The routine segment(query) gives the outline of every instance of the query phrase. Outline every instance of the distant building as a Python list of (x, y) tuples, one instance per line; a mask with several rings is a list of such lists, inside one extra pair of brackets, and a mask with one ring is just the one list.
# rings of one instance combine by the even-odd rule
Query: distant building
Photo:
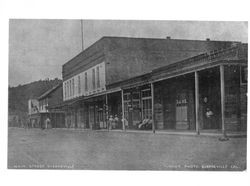
[(104, 37), (98, 41), (68, 62), (63, 65), (63, 104), (58, 107), (64, 110), (66, 114), (66, 126), (76, 128), (107, 129), (113, 119), (118, 118), (111, 128), (116, 129), (139, 129), (179, 131), (181, 130), (201, 132), (206, 131), (246, 131), (247, 106), (247, 44), (229, 41), (195, 40), (162, 39), (111, 37)]
[(58, 109), (53, 109), (51, 108), (61, 104), (62, 102), (62, 84), (59, 84), (47, 91), (36, 99), (33, 99), (29, 100), (29, 109), (30, 127), (39, 127), (43, 128), (45, 125), (45, 120), (50, 117), (51, 122), (51, 126), (49, 127), (56, 128), (60, 128), (65, 127), (65, 115), (63, 111)]
[(17, 111), (15, 111), (9, 110), (8, 115), (8, 126), (11, 127), (23, 127), (24, 122), (23, 122), (24, 120), (22, 116), (23, 116), (22, 113), (21, 113)]
[(31, 115), (36, 113), (39, 112), (39, 103), (37, 99), (29, 99), (28, 102), (28, 114)]

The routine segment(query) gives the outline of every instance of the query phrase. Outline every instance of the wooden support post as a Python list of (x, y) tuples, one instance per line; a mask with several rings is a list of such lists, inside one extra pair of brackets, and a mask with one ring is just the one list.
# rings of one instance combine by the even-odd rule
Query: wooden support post
[(195, 110), (196, 126), (196, 132), (198, 136), (200, 134), (200, 130), (199, 117), (199, 76), (197, 71), (195, 71)]
[(109, 127), (108, 114), (108, 96), (109, 95), (105, 94), (105, 100), (106, 110), (105, 108), (106, 114), (106, 123), (107, 129), (109, 132)]
[[(106, 112), (105, 107), (105, 103), (104, 99), (105, 99), (104, 96), (102, 101), (104, 102), (102, 102), (103, 106), (102, 114), (103, 120), (103, 130), (105, 127), (104, 126), (106, 125), (107, 127), (106, 119), (106, 115), (105, 110)], [(104, 124), (105, 122), (105, 125)]]
[(125, 117), (124, 112), (124, 93), (122, 88), (121, 92), (122, 102), (122, 122), (123, 130), (125, 131), (126, 130), (125, 125), (125, 120), (124, 122)]
[(74, 112), (74, 123), (75, 123), (74, 127), (76, 130), (77, 126), (77, 108), (75, 108), (73, 112)]
[(52, 129), (52, 113), (50, 111), (49, 114), (50, 123), (49, 124), (51, 125), (46, 127), (49, 128), (51, 127)]
[(54, 123), (52, 128), (56, 128), (56, 124), (57, 120), (56, 122), (57, 116), (56, 115), (58, 114), (54, 113)]
[(224, 72), (224, 66), (222, 65), (220, 65), (220, 80), (221, 96), (221, 117), (222, 127), (222, 131), (223, 137), (227, 138), (226, 137), (225, 121), (225, 87)]
[(155, 132), (155, 123), (154, 118), (155, 120), (154, 115), (154, 86), (152, 82), (151, 84), (151, 93), (152, 107), (152, 129), (154, 134)]

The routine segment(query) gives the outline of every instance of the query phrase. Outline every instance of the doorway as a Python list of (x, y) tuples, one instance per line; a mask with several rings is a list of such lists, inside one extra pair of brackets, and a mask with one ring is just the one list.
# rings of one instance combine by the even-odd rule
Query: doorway
[(91, 127), (91, 128), (95, 129), (95, 117), (94, 108), (95, 110), (94, 105), (90, 105), (89, 108), (89, 124)]
[(208, 130), (213, 129), (221, 129), (221, 107), (220, 76), (220, 72), (219, 67), (215, 67), (213, 68), (207, 69), (199, 72), (199, 103), (200, 107), (199, 108), (199, 112), (200, 128)]

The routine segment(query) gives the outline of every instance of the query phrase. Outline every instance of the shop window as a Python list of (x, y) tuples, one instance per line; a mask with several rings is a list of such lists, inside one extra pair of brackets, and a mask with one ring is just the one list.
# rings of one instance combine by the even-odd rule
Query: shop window
[(142, 102), (142, 111), (143, 119), (152, 119), (152, 103), (151, 98), (146, 98), (148, 99), (143, 99)]
[(124, 93), (124, 100), (127, 101), (125, 100), (130, 100), (131, 98), (131, 94), (129, 93)]
[(142, 90), (142, 119), (152, 119), (152, 102), (151, 93), (151, 89), (144, 89), (146, 90)]
[(140, 93), (138, 92), (133, 92), (132, 96), (133, 98), (133, 102), (132, 105), (133, 103), (133, 108), (139, 108), (140, 106)]
[(226, 118), (237, 118), (238, 116), (240, 90), (240, 70), (238, 66), (228, 66), (226, 67), (225, 68), (225, 114)]
[(129, 93), (124, 93), (124, 115), (127, 120), (128, 120), (129, 107), (130, 109), (131, 107), (131, 94)]
[(139, 91), (137, 92), (133, 92), (132, 95), (132, 100), (133, 116), (133, 121), (138, 122), (141, 120), (141, 115), (140, 100), (140, 93)]
[(144, 89), (146, 90), (142, 90), (142, 98), (151, 97), (151, 89)]

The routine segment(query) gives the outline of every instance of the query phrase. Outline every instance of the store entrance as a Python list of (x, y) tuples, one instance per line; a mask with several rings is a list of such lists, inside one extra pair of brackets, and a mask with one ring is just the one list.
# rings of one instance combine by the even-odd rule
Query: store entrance
[(89, 124), (91, 127), (91, 128), (95, 129), (95, 114), (94, 107), (95, 109), (94, 105), (90, 105), (89, 108)]
[(176, 129), (188, 129), (188, 108), (187, 101), (188, 99), (186, 91), (183, 91), (186, 89), (183, 89), (179, 91), (181, 92), (177, 92), (176, 101)]
[(200, 125), (201, 129), (221, 129), (221, 111), (220, 80), (220, 74), (219, 67), (209, 69), (205, 70), (199, 72), (199, 96), (200, 100), (199, 101), (200, 105), (199, 110), (199, 115)]
[(122, 129), (122, 110), (121, 95), (121, 91), (117, 92), (116, 92), (108, 94), (108, 115), (109, 129)]
[(161, 88), (161, 92), (158, 93), (162, 95), (162, 100), (163, 118), (164, 124), (163, 129), (172, 130), (195, 130), (194, 99), (194, 74), (192, 73), (173, 78), (166, 80), (160, 84)]

